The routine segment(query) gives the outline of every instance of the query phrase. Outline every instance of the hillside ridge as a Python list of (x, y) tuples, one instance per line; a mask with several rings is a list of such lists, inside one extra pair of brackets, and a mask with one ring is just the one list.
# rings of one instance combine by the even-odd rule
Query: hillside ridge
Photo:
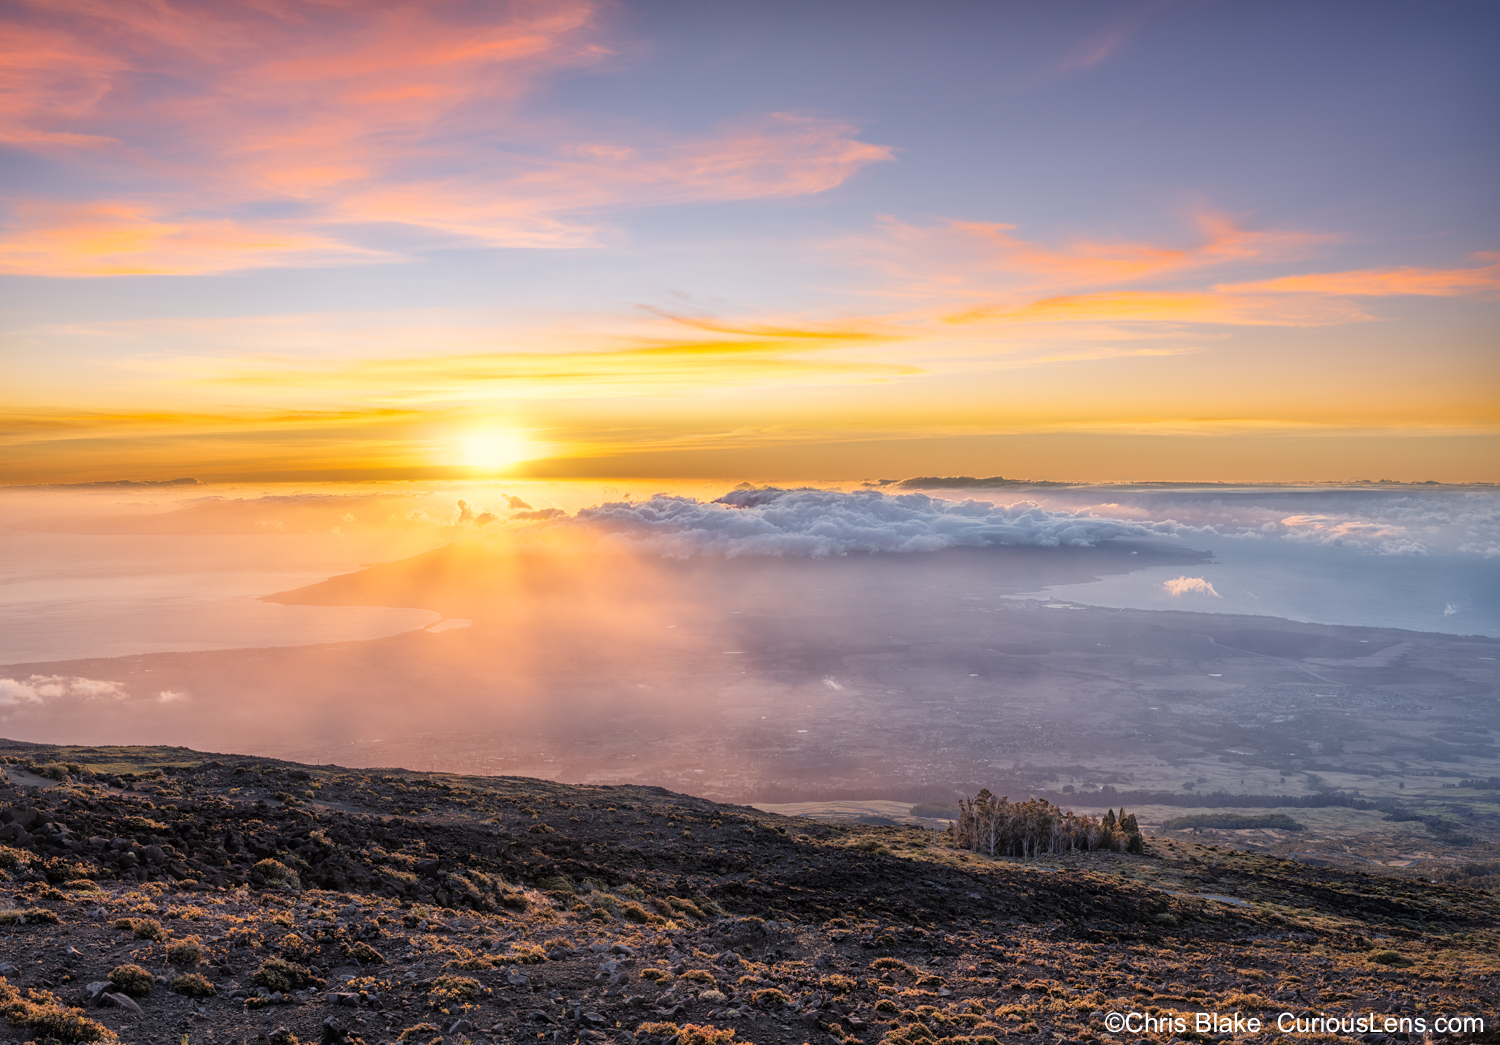
[[(643, 786), (567, 785), (544, 780), (318, 766), (176, 748), (72, 747), (0, 741), (0, 950), (8, 991), (34, 991), (33, 1001), (0, 998), (0, 1013), (56, 1040), (197, 1041), (619, 1041), (737, 1042), (1106, 1041), (1109, 1011), (1236, 1011), (1274, 1020), (1279, 1012), (1372, 1011), (1410, 1020), (1441, 1012), (1490, 1017), (1500, 983), (1500, 912), (1491, 894), (1408, 879), (1377, 877), (1167, 839), (1149, 839), (1145, 854), (1098, 852), (1027, 861), (988, 858), (958, 849), (947, 835), (914, 827), (817, 823)], [(124, 1007), (109, 974), (134, 964), (156, 984)]]

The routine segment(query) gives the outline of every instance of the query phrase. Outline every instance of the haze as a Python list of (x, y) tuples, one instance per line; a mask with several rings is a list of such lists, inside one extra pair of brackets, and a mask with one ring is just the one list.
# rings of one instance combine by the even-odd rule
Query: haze
[[(1482, 733), (1495, 727), (1496, 657), (1500, 655), (1500, 500), (1480, 489), (999, 487), (918, 491), (911, 482), (837, 489), (738, 486), (717, 498), (616, 488), (602, 504), (598, 484), (524, 483), (254, 491), (172, 487), (122, 496), (118, 490), (12, 492), (4, 498), (10, 547), (25, 551), (27, 578), (11, 578), (0, 705), (8, 736), (93, 743), (174, 743), (209, 750), (247, 749), (306, 761), (527, 775), (597, 782), (653, 782), (728, 800), (943, 799), (1002, 779), (1039, 788), (1066, 778), (1143, 783), (1211, 763), (1215, 781), (1237, 791), (1287, 787), (1283, 771), (1297, 751), (1342, 751), (1355, 787), (1402, 769), (1455, 717)], [(1464, 749), (1461, 772), (1489, 771), (1497, 756), (1488, 740)], [(1363, 707), (1357, 730), (1342, 716)]]
[[(1471, 3), (720, 4), (689, 0), (274, 0), (15, 0), (0, 8), (7, 69), (0, 105), (0, 736), (71, 743), (165, 743), (318, 762), (636, 782), (741, 802), (945, 802), (980, 789), (1053, 795), (1130, 785), (1159, 797), (1216, 788), (1255, 799), (1431, 793), (1429, 813), (1500, 830), (1500, 805), (1449, 809), (1445, 785), (1494, 777), (1500, 599), (1500, 219), (1495, 192), (1498, 7)], [(1348, 809), (1341, 837), (1394, 831), (1371, 810)]]

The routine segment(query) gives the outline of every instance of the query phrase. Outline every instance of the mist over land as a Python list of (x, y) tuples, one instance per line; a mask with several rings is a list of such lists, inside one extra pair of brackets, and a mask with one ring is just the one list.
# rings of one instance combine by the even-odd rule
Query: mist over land
[[(1497, 641), (1485, 593), (1497, 592), (1497, 497), (1488, 489), (1092, 488), (957, 489), (701, 487), (660, 494), (576, 483), (430, 489), (184, 492), (152, 504), (124, 503), (116, 493), (7, 493), (7, 539), (30, 549), (29, 575), (9, 583), (8, 612), (19, 616), (53, 578), (46, 644), (75, 651), (68, 657), (5, 656), (0, 706), (6, 736), (55, 743), (169, 743), (324, 763), (531, 776), (570, 782), (655, 784), (715, 799), (769, 803), (947, 802), (978, 789), (1048, 795), (1085, 807), (1128, 794), (1153, 824), (1196, 808), (1194, 795), (1228, 792), (1263, 810), (1335, 792), (1361, 798), (1298, 813), (1302, 820), (1393, 861), (1435, 838), (1419, 819), (1390, 820), (1387, 802), (1461, 798), (1465, 831), (1500, 838), (1500, 807), (1453, 784), (1500, 775)], [(1357, 623), (1393, 577), (1405, 585), (1386, 598), (1427, 630)], [(1322, 622), (1243, 613), (1249, 576), (1256, 601), (1326, 614)], [(1246, 844), (1317, 844), (1268, 830)], [(1103, 588), (1126, 605), (1086, 605), (1079, 595)], [(150, 647), (187, 623), (192, 644)], [(150, 571), (159, 588), (143, 593), (135, 574)], [(247, 624), (246, 606), (265, 616), (277, 624)]]

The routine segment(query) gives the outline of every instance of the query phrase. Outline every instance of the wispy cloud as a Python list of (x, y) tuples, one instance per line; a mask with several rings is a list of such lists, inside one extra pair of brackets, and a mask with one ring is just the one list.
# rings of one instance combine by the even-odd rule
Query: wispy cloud
[(1193, 230), (1181, 243), (1077, 237), (1055, 244), (1017, 235), (1015, 225), (958, 221), (917, 225), (886, 218), (875, 235), (843, 241), (836, 246), (842, 257), (877, 273), (866, 293), (908, 304), (908, 316), (938, 317), (945, 325), (1088, 326), (1093, 336), (1114, 341), (1126, 330), (1153, 327), (1161, 334), (1186, 325), (1255, 326), (1326, 326), (1377, 319), (1354, 298), (1401, 295), (1491, 297), (1500, 286), (1500, 263), (1466, 268), (1416, 268), (1356, 270), (1234, 282), (1222, 281), (1226, 271), (1305, 263), (1337, 239), (1330, 234), (1298, 229), (1252, 229), (1230, 215), (1206, 211), (1192, 217)]
[(286, 222), (240, 222), (229, 218), (175, 217), (150, 204), (124, 200), (105, 200), (73, 204), (29, 199), (14, 206), (9, 236), (0, 241), (0, 272), (44, 276), (100, 276), (156, 274), (200, 274), (252, 267), (346, 264), (390, 259), (393, 254), (355, 246)]
[(363, 397), (378, 401), (406, 403), (470, 402), (496, 397), (515, 399), (633, 395), (680, 390), (698, 390), (763, 381), (779, 383), (820, 378), (885, 378), (922, 373), (917, 366), (812, 357), (817, 345), (780, 340), (751, 343), (735, 340), (703, 340), (651, 345), (613, 351), (569, 353), (512, 353), (370, 361), (320, 372), (302, 368), (227, 369), (211, 380), (244, 388), (252, 386)]
[(1092, 68), (1103, 63), (1122, 49), (1144, 25), (1173, 5), (1177, 0), (1154, 0), (1154, 2), (1132, 4), (1106, 24), (1078, 42), (1042, 73), (1040, 80), (1050, 80)]
[[(804, 114), (775, 114), (689, 137), (638, 130), (601, 135), (580, 119), (533, 117), (526, 104), (557, 73), (597, 67), (611, 58), (592, 4), (583, 0), (523, 0), (503, 6), (405, 0), (327, 4), (306, 0), (240, 5), (185, 3), (170, 7), (152, 0), (22, 2), (0, 16), (10, 76), (0, 90), (0, 141), (70, 163), (111, 188), (93, 199), (17, 199), (5, 270), (80, 276), (146, 272), (190, 273), (380, 258), (358, 227), (395, 223), (490, 247), (576, 247), (594, 244), (610, 210), (681, 202), (785, 197), (827, 191), (891, 150), (858, 140), (851, 125)], [(272, 223), (259, 216), (269, 207), (282, 215)]]
[(1417, 296), (1455, 296), (1464, 295), (1491, 296), (1500, 291), (1500, 262), (1485, 266), (1466, 268), (1429, 268), (1409, 267), (1390, 269), (1359, 270), (1287, 276), (1245, 283), (1216, 285), (1213, 290), (1225, 294), (1282, 294), (1358, 296), (1412, 295)]
[(1058, 245), (1016, 236), (1015, 225), (954, 220), (925, 226), (885, 218), (876, 235), (843, 242), (838, 247), (851, 260), (870, 265), (908, 295), (981, 297), (1137, 283), (1187, 275), (1234, 264), (1279, 262), (1306, 256), (1334, 237), (1301, 230), (1250, 230), (1230, 215), (1204, 211), (1191, 218), (1193, 229), (1182, 244), (1115, 239), (1075, 238)]

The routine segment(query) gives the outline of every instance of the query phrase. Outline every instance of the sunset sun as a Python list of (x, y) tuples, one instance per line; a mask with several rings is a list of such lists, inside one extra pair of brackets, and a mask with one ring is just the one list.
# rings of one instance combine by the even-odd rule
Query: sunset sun
[(484, 431), (469, 434), (459, 438), (458, 445), (462, 464), (471, 469), (483, 472), (498, 472), (503, 471), (522, 461), (530, 459), (536, 455), (535, 449), (523, 433), (509, 431)]

